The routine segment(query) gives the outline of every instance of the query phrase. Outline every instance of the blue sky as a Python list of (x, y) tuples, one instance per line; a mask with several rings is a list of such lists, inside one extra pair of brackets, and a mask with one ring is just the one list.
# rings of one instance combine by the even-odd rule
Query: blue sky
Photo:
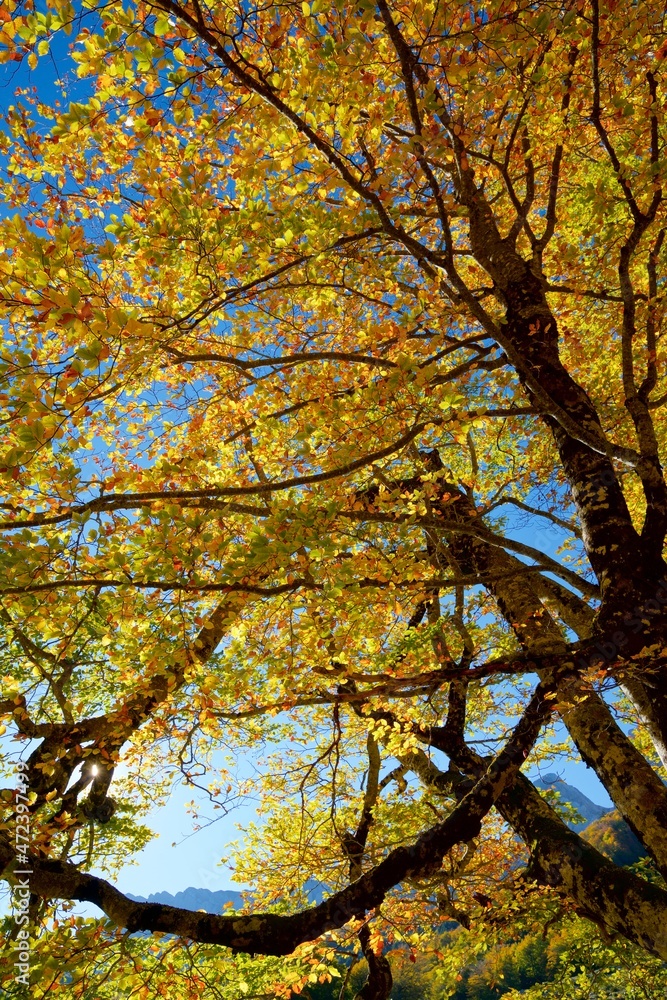
[[(167, 805), (154, 811), (143, 821), (159, 835), (135, 859), (137, 863), (123, 872), (117, 883), (121, 890), (144, 895), (163, 890), (174, 893), (190, 886), (213, 889), (240, 888), (233, 880), (233, 872), (226, 866), (218, 864), (225, 852), (225, 845), (239, 837), (238, 824), (244, 825), (259, 818), (253, 803), (244, 804), (208, 827), (192, 833), (192, 819), (186, 814), (185, 803), (193, 798), (191, 789), (175, 789)], [(555, 755), (538, 769), (528, 769), (529, 776), (536, 778), (554, 771), (567, 782), (577, 787), (593, 801), (601, 806), (613, 806), (609, 796), (593, 770), (580, 761), (569, 761)], [(564, 539), (564, 533), (546, 521), (542, 527), (533, 526), (536, 518), (529, 528), (517, 528), (508, 532), (512, 537), (541, 549), (555, 558), (557, 549)], [(556, 727), (556, 739), (563, 740), (567, 734), (563, 725)], [(239, 761), (240, 770), (252, 773)]]
[[(239, 837), (238, 824), (244, 825), (259, 818), (252, 802), (241, 806), (209, 827), (188, 836), (192, 829), (192, 820), (186, 813), (184, 804), (193, 797), (190, 789), (179, 789), (174, 791), (166, 807), (156, 810), (144, 820), (159, 836), (136, 856), (137, 866), (128, 867), (117, 882), (119, 889), (141, 895), (164, 890), (174, 893), (190, 886), (214, 889), (239, 888), (239, 884), (232, 881), (233, 873), (229, 868), (218, 864), (220, 857), (225, 855), (225, 845)], [(588, 796), (594, 802), (603, 806), (611, 806), (612, 802), (594, 771), (581, 761), (568, 761), (555, 755), (537, 769), (527, 770), (530, 776), (536, 778), (553, 771)], [(565, 538), (564, 533), (546, 521), (538, 528), (533, 517), (530, 528), (521, 527), (507, 532), (511, 537), (534, 546), (557, 559), (557, 548)], [(567, 734), (563, 725), (556, 728), (556, 739), (563, 740)], [(242, 760), (239, 767), (245, 771)], [(177, 845), (171, 846), (176, 839)]]
[[(240, 836), (237, 826), (257, 820), (256, 806), (251, 802), (245, 803), (219, 820), (193, 834), (193, 822), (184, 805), (193, 798), (192, 789), (177, 785), (165, 807), (157, 809), (144, 820), (158, 835), (123, 871), (117, 881), (119, 889), (139, 895), (165, 890), (174, 893), (191, 886), (213, 889), (239, 888), (229, 867), (218, 863), (226, 853), (226, 845)], [(54, 40), (50, 54), (41, 59), (35, 70), (30, 70), (26, 62), (5, 64), (0, 70), (0, 106), (4, 109), (14, 101), (16, 87), (36, 87), (44, 101), (83, 99), (89, 91), (89, 82), (78, 80), (67, 57), (70, 40), (61, 35)], [(611, 805), (609, 798), (593, 771), (583, 764), (554, 759), (542, 769), (542, 774), (553, 771), (578, 788), (599, 805)], [(553, 527), (538, 528), (533, 526), (512, 531), (513, 537), (542, 549), (553, 557), (563, 536)], [(252, 773), (252, 762), (239, 761), (240, 770)]]
[[(153, 812), (143, 821), (159, 835), (133, 859), (137, 863), (127, 867), (116, 881), (116, 886), (122, 891), (144, 896), (161, 891), (175, 893), (190, 886), (212, 889), (238, 889), (246, 887), (233, 881), (233, 873), (228, 866), (220, 866), (219, 859), (226, 854), (226, 845), (240, 836), (237, 825), (257, 820), (257, 813), (253, 805), (240, 807), (212, 825), (189, 836), (193, 820), (186, 814), (185, 803), (193, 798), (191, 790), (182, 788), (174, 792), (166, 806)], [(575, 763), (554, 759), (538, 771), (528, 771), (531, 777), (543, 776), (553, 771), (569, 783), (574, 785), (599, 805), (612, 806), (611, 800), (593, 771), (581, 762)], [(176, 846), (171, 846), (175, 840), (180, 841)]]

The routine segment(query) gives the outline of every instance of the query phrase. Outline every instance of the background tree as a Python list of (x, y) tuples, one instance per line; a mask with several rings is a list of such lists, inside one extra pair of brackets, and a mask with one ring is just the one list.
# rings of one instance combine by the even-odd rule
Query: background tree
[[(4, 486), (2, 574), (5, 673), (1, 711), (16, 738), (27, 743), (34, 923), (42, 927), (54, 900), (92, 900), (121, 929), (168, 933), (253, 954), (309, 956), (355, 935), (369, 970), (360, 997), (387, 997), (392, 986), (382, 942), (450, 915), (465, 924), (494, 906), (499, 883), (561, 894), (581, 914), (657, 956), (667, 957), (667, 895), (659, 882), (619, 868), (567, 828), (519, 769), (551, 751), (554, 719), (563, 720), (577, 755), (593, 768), (660, 873), (667, 871), (667, 709), (664, 434), (663, 247), (663, 10), (653, 3), (554, 2), (301, 4), (9, 2), (3, 6), (0, 42), (7, 71), (45, 66), (55, 46), (65, 102), (25, 86), (5, 112), (4, 196), (15, 212), (2, 220)], [(203, 770), (214, 801), (228, 794), (210, 755), (222, 737), (240, 754), (261, 739), (277, 747), (264, 779), (268, 832), (246, 844), (245, 872), (256, 873), (266, 911), (214, 917), (131, 900), (89, 870), (93, 861), (110, 878), (140, 837), (133, 816), (166, 787), (165, 760), (192, 783)], [(284, 896), (316, 873), (329, 889), (324, 903), (292, 912)], [(8, 786), (0, 856), (10, 883), (16, 860), (12, 832), (18, 802)], [(528, 866), (517, 876), (518, 836), (528, 852)], [(528, 544), (519, 515), (544, 544)]]

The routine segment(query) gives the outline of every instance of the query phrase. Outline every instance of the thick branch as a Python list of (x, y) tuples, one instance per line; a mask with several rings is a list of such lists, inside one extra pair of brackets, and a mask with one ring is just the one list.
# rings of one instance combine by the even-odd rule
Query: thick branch
[[(552, 710), (545, 688), (539, 686), (507, 743), (476, 783), (444, 821), (423, 833), (412, 846), (393, 849), (382, 862), (347, 887), (315, 907), (289, 916), (264, 913), (242, 916), (220, 916), (156, 904), (134, 902), (103, 879), (81, 872), (73, 864), (34, 857), (30, 859), (30, 887), (38, 896), (92, 902), (105, 912), (112, 921), (131, 932), (147, 930), (170, 933), (200, 942), (224, 945), (240, 951), (276, 955), (289, 954), (300, 944), (344, 924), (351, 918), (377, 907), (391, 888), (408, 878), (422, 876), (438, 869), (444, 856), (457, 843), (469, 841), (479, 833), (482, 820), (498, 797), (513, 779), (533, 745), (543, 723)], [(0, 843), (0, 859), (4, 871), (11, 864), (13, 851), (10, 841), (6, 837)]]

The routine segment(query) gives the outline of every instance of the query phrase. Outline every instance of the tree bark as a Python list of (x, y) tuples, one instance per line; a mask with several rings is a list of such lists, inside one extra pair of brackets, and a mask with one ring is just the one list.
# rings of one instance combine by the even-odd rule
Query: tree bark
[[(448, 539), (448, 545), (462, 571), (468, 574), (475, 573), (494, 597), (502, 614), (525, 649), (534, 654), (549, 653), (563, 656), (562, 670), (537, 670), (544, 683), (556, 682), (561, 716), (584, 761), (595, 770), (623, 817), (654, 859), (663, 873), (667, 873), (667, 789), (650, 765), (619, 727), (607, 705), (587, 681), (579, 676), (563, 633), (535, 591), (529, 575), (512, 574), (521, 564), (502, 549), (472, 535), (462, 536), (453, 532)], [(447, 513), (469, 524), (480, 519), (469, 498), (452, 483), (443, 483), (442, 488), (450, 496)], [(457, 501), (451, 505), (451, 496), (457, 496)]]

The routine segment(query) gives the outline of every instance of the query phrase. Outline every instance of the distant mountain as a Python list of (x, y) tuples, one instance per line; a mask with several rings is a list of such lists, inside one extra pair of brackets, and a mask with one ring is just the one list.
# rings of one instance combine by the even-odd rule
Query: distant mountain
[(577, 788), (565, 782), (556, 773), (549, 773), (534, 781), (534, 786), (540, 790), (559, 792), (561, 802), (570, 804), (582, 818), (583, 822), (577, 823), (569, 823), (570, 828), (580, 833), (591, 823), (600, 819), (613, 810), (596, 804)]
[(241, 909), (243, 905), (242, 893), (234, 890), (220, 890), (214, 891), (204, 888), (189, 887), (175, 894), (164, 891), (154, 893), (147, 897), (142, 897), (127, 893), (128, 897), (137, 902), (143, 902), (158, 903), (195, 911), (202, 910), (216, 914), (223, 912), (226, 904), (231, 903), (235, 909)]
[[(543, 791), (553, 790), (559, 792), (561, 802), (571, 805), (582, 818), (583, 822), (567, 824), (577, 832), (582, 832), (586, 840), (616, 863), (622, 866), (632, 864), (645, 855), (646, 851), (616, 810), (598, 805), (578, 789), (562, 780), (554, 773), (549, 773), (533, 782), (536, 788)], [(215, 914), (224, 912), (226, 904), (232, 904), (233, 909), (242, 910), (246, 905), (241, 891), (227, 890), (212, 891), (204, 888), (189, 887), (175, 894), (164, 891), (154, 893), (147, 897), (138, 896), (127, 893), (130, 899), (140, 902), (159, 903), (194, 911), (201, 910)], [(327, 887), (311, 879), (305, 887), (311, 903), (318, 903), (323, 899)]]
[(585, 821), (581, 823), (569, 823), (570, 828), (581, 833), (584, 839), (616, 864), (626, 866), (633, 864), (646, 855), (645, 849), (617, 810), (600, 806), (594, 803), (578, 789), (560, 779), (557, 774), (551, 773), (533, 782), (537, 788), (543, 790), (553, 790), (559, 792), (561, 802), (571, 804)]
[[(158, 903), (194, 911), (201, 910), (214, 914), (223, 913), (226, 905), (231, 903), (234, 909), (241, 910), (247, 906), (242, 892), (231, 890), (220, 890), (214, 891), (204, 888), (189, 887), (175, 894), (164, 891), (154, 893), (146, 897), (126, 893), (129, 898), (137, 902)], [(326, 887), (314, 880), (309, 880), (304, 887), (308, 895), (310, 904), (319, 903), (323, 899)]]

